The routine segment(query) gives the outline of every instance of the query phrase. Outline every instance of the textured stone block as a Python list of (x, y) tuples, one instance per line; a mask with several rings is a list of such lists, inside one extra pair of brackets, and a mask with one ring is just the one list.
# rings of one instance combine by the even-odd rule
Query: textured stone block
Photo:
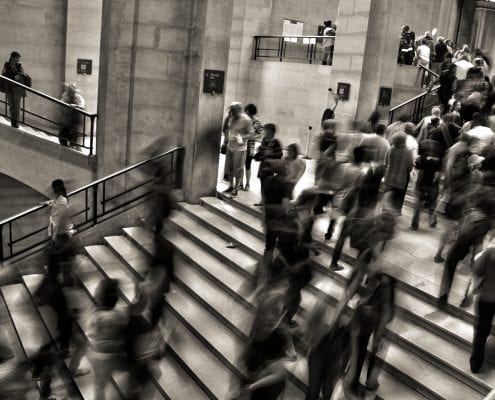
[(167, 72), (168, 64), (168, 53), (163, 51), (146, 49), (137, 49), (136, 55), (135, 76), (138, 78), (163, 78)]
[(339, 20), (341, 16), (347, 15), (351, 15), (355, 12), (354, 11), (355, 0), (341, 0), (339, 4)]
[(138, 47), (147, 48), (154, 48), (156, 43), (157, 32), (158, 28), (153, 25), (142, 25), (142, 24), (138, 26), (137, 34), (136, 43)]
[(159, 32), (159, 44), (158, 46), (160, 50), (167, 50), (185, 53), (187, 51), (189, 44), (190, 36), (190, 32), (188, 29), (172, 28), (161, 28)]
[(361, 71), (363, 68), (363, 61), (364, 57), (360, 55), (352, 55), (351, 60), (351, 71)]
[(354, 15), (352, 16), (347, 18), (347, 24), (346, 33), (366, 33), (368, 29), (369, 16), (367, 15)]
[(337, 71), (345, 71), (350, 70), (351, 66), (351, 55), (335, 55), (333, 59), (332, 72)]
[(357, 13), (369, 13), (371, 6), (371, 0), (354, 0), (355, 2), (354, 12)]

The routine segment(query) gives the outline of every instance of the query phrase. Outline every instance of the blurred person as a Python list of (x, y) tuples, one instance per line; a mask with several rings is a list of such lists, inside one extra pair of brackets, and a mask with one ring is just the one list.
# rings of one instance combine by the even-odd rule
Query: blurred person
[(476, 256), (473, 265), (473, 274), (476, 279), (476, 291), (479, 295), (476, 305), (476, 319), (474, 329), (474, 335), (470, 360), (470, 368), (472, 373), (479, 373), (484, 362), (485, 350), (486, 343), (491, 331), (492, 323), (495, 312), (495, 248), (493, 238), (488, 247), (481, 253)]
[(467, 54), (463, 54), (454, 63), (456, 66), (456, 76), (457, 80), (461, 81), (466, 79), (468, 71), (473, 67), (473, 64), (469, 61), (469, 57)]
[[(427, 39), (422, 39), (421, 44), (417, 47), (416, 52), (417, 62), (419, 66), (422, 66), (429, 69), (430, 68), (431, 50), (429, 45), (428, 47), (428, 43)], [(428, 82), (429, 78), (429, 73), (425, 71), (426, 77), (426, 82)]]
[(447, 71), (441, 72), (439, 77), (431, 84), (428, 89), (431, 90), (431, 88), (437, 84), (441, 85), (440, 86), (437, 91), (437, 93), (440, 103), (442, 104), (443, 114), (447, 113), (449, 109), (449, 103), (456, 89), (456, 82), (457, 80), (455, 72), (457, 68), (455, 64), (452, 64)]
[(406, 113), (399, 115), (399, 119), (397, 121), (393, 122), (389, 125), (388, 126), (385, 131), (385, 138), (391, 143), (393, 135), (397, 132), (402, 131), (404, 131), (404, 127), (407, 122), (409, 122), (409, 117)]
[(444, 266), (438, 303), (439, 308), (446, 307), (449, 294), (452, 284), (458, 262), (466, 257), (471, 249), (475, 249), (480, 247), (486, 234), (490, 229), (490, 220), (495, 214), (494, 191), (477, 182), (477, 177), (475, 174), (472, 182), (464, 182), (464, 186), (461, 192), (450, 200), (457, 202), (457, 213), (459, 221), (459, 233), (447, 256)]
[(358, 202), (358, 195), (366, 170), (365, 148), (361, 146), (354, 148), (354, 158), (353, 163), (342, 164), (342, 178), (341, 182), (342, 186), (340, 190), (335, 194), (335, 202), (341, 213), (345, 217), (341, 231), (333, 252), (332, 260), (329, 268), (334, 271), (338, 271), (344, 268), (338, 262), (346, 239), (350, 234), (352, 227), (352, 222), (354, 218), (358, 218), (362, 209), (355, 204)]
[[(270, 163), (274, 160), (279, 160), (283, 157), (283, 152), (282, 147), (278, 139), (275, 137), (277, 129), (275, 124), (271, 123), (268, 123), (263, 126), (263, 138), (261, 143), (255, 156), (255, 160), (260, 162), (258, 173), (258, 177), (261, 182), (262, 187), (263, 183), (262, 171), (265, 166)], [(259, 203), (255, 204), (255, 205), (259, 206), (263, 204), (263, 200)], [(262, 192), (263, 195), (263, 189)]]
[(291, 193), (293, 193), (295, 187), (304, 174), (306, 167), (306, 163), (303, 159), (299, 158), (299, 147), (297, 143), (293, 143), (288, 146), (288, 155), (284, 158), (285, 164), (285, 178), (291, 188)]
[(453, 57), (452, 53), (448, 53), (445, 55), (445, 59), (440, 68), (440, 72), (444, 72), (448, 70), (449, 70), (450, 66), (453, 65)]
[(370, 115), (366, 123), (361, 126), (360, 131), (360, 132), (367, 133), (375, 133), (381, 119), (381, 114), (379, 111), (375, 110)]
[(332, 21), (324, 21), (325, 28), (322, 34), (328, 38), (323, 39), (323, 43), (324, 55), (322, 65), (332, 65), (332, 61), (335, 41), (336, 30), (336, 26), (332, 24)]
[[(417, 138), (419, 132), (416, 129), (413, 123), (407, 122), (404, 127), (404, 132), (406, 135), (406, 147), (411, 153), (413, 161), (417, 158), (418, 154), (418, 150), (419, 146)], [(436, 126), (433, 123), (434, 119), (432, 119), (432, 126)], [(435, 122), (438, 124), (438, 120)], [(429, 129), (433, 129), (430, 126)]]
[(444, 61), (446, 56), (449, 51), (447, 46), (443, 37), (439, 36), (437, 39), (437, 43), (435, 46), (435, 54), (434, 58), (433, 67), (434, 72), (439, 73), (442, 71), (441, 66)]
[(471, 122), (470, 128), (466, 133), (472, 138), (477, 139), (474, 144), (470, 149), (472, 153), (481, 154), (487, 149), (492, 148), (495, 143), (495, 133), (487, 126), (488, 122), (484, 114), (479, 113), (475, 113)]
[(434, 227), (436, 223), (434, 212), (438, 195), (439, 185), (439, 181), (437, 178), (438, 173), (441, 169), (442, 161), (440, 155), (440, 145), (437, 141), (431, 140), (424, 140), (419, 149), (419, 156), (415, 160), (415, 166), (418, 172), (415, 188), (416, 192), (416, 198), (413, 217), (411, 223), (411, 229), (416, 231), (419, 227), (421, 209), (424, 207), (429, 211), (430, 227)]
[(244, 191), (250, 191), (251, 171), (251, 165), (253, 160), (256, 153), (256, 143), (262, 139), (263, 127), (262, 123), (260, 121), (256, 116), (257, 112), (257, 107), (253, 104), (248, 104), (244, 109), (244, 111), (248, 117), (252, 120), (254, 135), (248, 141), (248, 145), (246, 157), (245, 170), (245, 178), (246, 182), (243, 188)]
[(88, 331), (89, 347), (87, 356), (90, 362), (94, 372), (94, 400), (105, 400), (105, 388), (110, 382), (112, 373), (117, 370), (128, 370), (125, 343), (125, 332), (129, 319), (129, 309), (117, 306), (119, 296), (118, 281), (110, 279), (105, 279), (100, 281), (96, 289), (95, 296), (96, 309), (91, 315), (88, 325)]
[(406, 147), (407, 135), (403, 132), (397, 132), (392, 139), (392, 145), (387, 154), (386, 160), (385, 187), (385, 196), (389, 198), (389, 203), (393, 210), (400, 215), (410, 177), (410, 173), (413, 167), (413, 161), (411, 152)]
[(63, 282), (65, 286), (73, 286), (72, 265), (76, 253), (76, 249), (72, 237), (75, 232), (75, 227), (71, 220), (71, 211), (64, 182), (62, 179), (55, 179), (51, 185), (55, 198), (46, 202), (41, 203), (48, 205), (51, 209), (48, 230), (48, 234), (50, 241), (48, 248), (48, 273), (53, 276), (57, 276), (61, 271), (63, 278)]
[(462, 105), (460, 101), (458, 100), (454, 100), (451, 105), (450, 110), (450, 111), (454, 116), (454, 121), (457, 125), (461, 126), (462, 125), (461, 112)]
[(238, 102), (234, 102), (230, 105), (227, 118), (224, 127), (224, 133), (227, 140), (226, 157), (226, 162), (225, 167), (230, 180), (230, 186), (224, 192), (236, 196), (242, 185), (244, 170), (247, 148), (247, 141), (254, 136), (253, 122), (243, 111), (242, 104)]
[[(5, 62), (2, 72), (3, 76), (27, 86), (31, 86), (31, 80), (28, 75), (24, 73), (24, 70), (20, 62), (21, 54), (14, 50), (10, 55), (9, 61)], [(19, 128), (18, 121), (19, 123), (19, 115), (21, 99), (22, 97), (26, 97), (25, 89), (18, 87), (6, 82), (5, 87), (6, 99), (9, 106), (11, 121), (11, 126), (15, 128)]]
[(398, 61), (399, 64), (412, 65), (414, 61), (415, 52), (414, 47), (414, 41), (410, 33), (407, 32), (402, 35), (400, 42)]
[[(428, 129), (430, 125), (433, 118), (438, 118), (439, 120), (439, 124), (443, 122), (441, 117), (442, 115), (441, 108), (437, 106), (433, 106), (431, 110), (431, 115), (423, 117), (421, 121), (416, 125), (416, 130), (419, 132), (417, 136), (417, 139), (419, 142), (427, 138), (428, 134)], [(391, 138), (388, 139), (391, 141)]]
[(278, 293), (276, 290), (265, 294), (258, 306), (250, 335), (245, 349), (242, 354), (242, 358), (245, 368), (247, 377), (240, 391), (247, 398), (253, 400), (277, 400), (285, 389), (287, 373), (283, 362), (295, 361), (295, 354), (291, 338), (288, 333), (287, 326), (283, 321), (286, 313), (286, 296), (282, 293)]
[(382, 342), (387, 325), (393, 320), (395, 312), (395, 280), (388, 275), (380, 271), (375, 270), (368, 274), (364, 286), (360, 289), (362, 293), (361, 297), (353, 315), (351, 323), (351, 336), (354, 343), (353, 349), (357, 352), (352, 358), (351, 365), (349, 369), (349, 385), (345, 388), (345, 392), (355, 396), (359, 397), (359, 384), (361, 373), (368, 351), (368, 344), (372, 335), (373, 339), (367, 369), (365, 386), (368, 390), (376, 391), (379, 386), (378, 378), (379, 370), (376, 364), (376, 355), (383, 345)]
[[(78, 89), (75, 83), (70, 84), (64, 83), (64, 91), (61, 96), (62, 101), (70, 105), (70, 108), (63, 107), (63, 126), (59, 134), (59, 141), (61, 145), (68, 146), (77, 145), (82, 132), (82, 125), (84, 116), (76, 110), (84, 110), (85, 106), (85, 101), (82, 95)], [(82, 143), (84, 146), (84, 134), (82, 137)]]
[(390, 147), (388, 140), (386, 140), (384, 136), (386, 131), (386, 125), (380, 124), (376, 128), (376, 132), (368, 135), (364, 136), (360, 144), (362, 146), (368, 151), (372, 153), (371, 157), (372, 161), (379, 165), (384, 165), (387, 152)]
[(469, 46), (467, 44), (463, 44), (454, 54), (454, 62), (456, 62), (460, 60), (464, 57), (466, 58), (464, 59), (470, 62), (471, 60), (471, 54)]

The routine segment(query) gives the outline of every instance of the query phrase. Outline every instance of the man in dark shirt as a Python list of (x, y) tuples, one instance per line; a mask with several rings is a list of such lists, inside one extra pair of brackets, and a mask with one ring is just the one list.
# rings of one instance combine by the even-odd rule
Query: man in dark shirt
[(460, 128), (454, 121), (455, 115), (451, 113), (446, 113), (443, 118), (443, 123), (437, 128), (432, 130), (429, 135), (428, 139), (436, 142), (437, 146), (435, 146), (437, 154), (435, 156), (441, 159), (444, 157), (446, 151), (456, 142), (458, 137), (460, 133)]

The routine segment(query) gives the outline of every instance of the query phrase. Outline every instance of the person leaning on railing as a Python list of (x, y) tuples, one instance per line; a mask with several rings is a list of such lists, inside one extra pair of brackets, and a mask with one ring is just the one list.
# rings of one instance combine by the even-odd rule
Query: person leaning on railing
[[(2, 81), (0, 88), (1, 91), (6, 93), (6, 97), (10, 108), (11, 126), (18, 129), (19, 114), (21, 98), (26, 96), (26, 91), (22, 88), (16, 87), (12, 84)], [(27, 86), (31, 86), (31, 79), (28, 75), (24, 73), (23, 67), (19, 61), (22, 55), (15, 51), (10, 54), (9, 62), (5, 62), (2, 72), (2, 75), (8, 78), (16, 81)]]
[[(71, 106), (71, 108), (64, 108), (63, 125), (60, 131), (59, 136), (60, 145), (61, 144), (65, 146), (78, 145), (78, 136), (82, 129), (82, 114), (76, 110), (84, 110), (85, 105), (85, 101), (75, 83), (71, 84), (64, 84), (64, 91), (61, 96), (61, 100)], [(82, 139), (82, 144), (84, 144), (84, 135)]]

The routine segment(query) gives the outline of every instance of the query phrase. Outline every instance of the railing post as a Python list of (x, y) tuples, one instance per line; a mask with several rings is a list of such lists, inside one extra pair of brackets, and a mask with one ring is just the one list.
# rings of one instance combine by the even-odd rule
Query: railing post
[(93, 197), (92, 201), (93, 215), (93, 225), (95, 225), (97, 224), (98, 212), (98, 184), (96, 184), (93, 188)]
[(183, 173), (182, 168), (183, 170), (184, 149), (181, 149), (177, 151), (176, 155), (175, 176), (175, 188), (179, 189), (180, 188), (182, 187), (182, 177)]
[(22, 97), (22, 105), (23, 103), (22, 110), (22, 122), (25, 123), (25, 97)]
[(257, 59), (257, 55), (259, 43), (259, 37), (255, 36), (254, 49), (254, 53), (253, 60), (256, 60)]
[(281, 37), (280, 39), (279, 37), (278, 52), (279, 61), (282, 62), (282, 54), (283, 48), (284, 38)]
[(3, 226), (5, 225), (0, 225), (0, 262), (3, 262), (4, 260), (4, 253), (3, 232)]
[(93, 155), (94, 137), (94, 127), (95, 115), (91, 115), (90, 118), (90, 155)]

